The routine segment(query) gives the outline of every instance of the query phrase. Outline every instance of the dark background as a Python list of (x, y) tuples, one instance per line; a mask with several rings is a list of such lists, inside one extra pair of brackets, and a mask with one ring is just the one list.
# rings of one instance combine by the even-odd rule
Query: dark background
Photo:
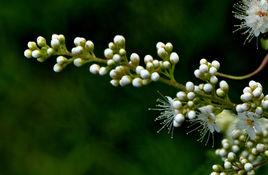
[[(64, 34), (70, 49), (75, 36), (81, 36), (94, 41), (97, 55), (102, 56), (108, 42), (112, 40), (114, 35), (121, 34), (126, 37), (128, 53), (136, 52), (142, 55), (149, 54), (156, 56), (155, 45), (157, 41), (172, 42), (174, 46), (174, 50), (178, 52), (181, 60), (177, 67), (176, 76), (178, 80), (183, 83), (194, 78), (193, 71), (198, 65), (199, 59), (204, 57), (210, 60), (217, 59), (221, 61), (222, 65), (221, 71), (226, 73), (243, 74), (253, 71), (262, 60), (264, 53), (261, 49), (257, 49), (255, 40), (248, 44), (243, 44), (245, 37), (237, 33), (233, 33), (235, 20), (232, 15), (234, 1), (226, 0), (222, 1), (208, 0), (172, 0), (168, 1), (144, 0), (130, 0), (126, 1), (114, 0), (54, 0), (40, 1), (28, 0), (22, 1), (16, 0), (0, 1), (0, 175), (90, 175), (95, 174), (106, 175), (165, 175), (208, 174), (215, 159), (208, 151), (213, 149), (197, 142), (198, 135), (185, 135), (187, 128), (175, 129), (173, 140), (165, 131), (160, 134), (155, 133), (161, 125), (153, 121), (158, 113), (146, 110), (155, 105), (155, 100), (159, 97), (158, 90), (165, 95), (175, 96), (176, 90), (156, 83), (140, 89), (131, 87), (121, 88), (114, 88), (109, 83), (109, 76), (101, 77), (90, 74), (87, 66), (78, 69), (71, 65), (61, 73), (54, 73), (52, 68), (54, 59), (42, 64), (33, 59), (24, 58), (23, 53), (28, 41), (35, 40), (40, 35), (50, 40), (52, 33)], [(232, 98), (238, 100), (243, 87), (247, 85), (248, 80), (240, 82), (230, 81)], [(267, 88), (267, 69), (253, 78), (263, 83)], [(221, 140), (219, 135), (217, 146)]]

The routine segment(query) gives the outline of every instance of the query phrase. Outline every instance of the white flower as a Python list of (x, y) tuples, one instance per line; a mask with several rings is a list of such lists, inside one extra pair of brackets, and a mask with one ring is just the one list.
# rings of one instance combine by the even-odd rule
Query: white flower
[(174, 107), (174, 101), (171, 97), (167, 96), (163, 96), (163, 99), (157, 99), (157, 103), (158, 102), (160, 103), (156, 105), (156, 108), (150, 108), (150, 110), (152, 110), (161, 111), (160, 115), (154, 120), (157, 121), (162, 121), (161, 123), (162, 127), (158, 130), (158, 133), (165, 128), (169, 129), (168, 130), (168, 133), (171, 133), (171, 138), (173, 137), (173, 133), (174, 127), (179, 127), (181, 123), (180, 123), (175, 120), (174, 121), (176, 114), (177, 116), (178, 112)]
[(237, 19), (241, 20), (241, 24), (237, 25), (237, 30), (244, 30), (243, 34), (247, 34), (248, 35), (245, 41), (250, 41), (254, 36), (257, 37), (262, 33), (264, 33), (268, 31), (268, 1), (266, 0), (241, 0), (241, 1), (235, 4), (234, 6), (235, 8), (234, 15)]
[(207, 136), (207, 141), (206, 139), (205, 145), (207, 145), (210, 137), (212, 136), (213, 142), (213, 147), (214, 145), (214, 133), (216, 132), (220, 132), (220, 129), (217, 123), (216, 122), (216, 116), (213, 112), (213, 106), (210, 105), (199, 108), (199, 112), (200, 111), (197, 115), (197, 118), (191, 120), (189, 121), (193, 124), (189, 127), (193, 127), (197, 125), (199, 125), (193, 129), (189, 132), (186, 134), (188, 134), (196, 130), (199, 132), (201, 137), (197, 140), (203, 142), (206, 136)]
[(237, 128), (241, 130), (246, 132), (252, 141), (256, 139), (256, 133), (260, 133), (262, 130), (260, 119), (260, 116), (258, 114), (251, 112), (245, 111), (247, 112), (238, 113), (238, 121), (236, 125)]

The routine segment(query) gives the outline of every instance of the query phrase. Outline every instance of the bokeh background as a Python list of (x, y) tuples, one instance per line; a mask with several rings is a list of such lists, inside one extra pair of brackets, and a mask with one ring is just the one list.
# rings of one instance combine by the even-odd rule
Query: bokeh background
[[(219, 59), (222, 64), (222, 73), (244, 74), (253, 70), (261, 61), (264, 55), (263, 51), (257, 48), (256, 39), (248, 44), (243, 44), (245, 37), (233, 32), (236, 21), (232, 15), (234, 1), (228, 0), (221, 1), (209, 0), (169, 0), (165, 1), (149, 0), (48, 0), (44, 1), (30, 0), (0, 0), (0, 175), (187, 175), (209, 174), (211, 166), (217, 160), (210, 152), (212, 148), (197, 142), (198, 135), (185, 135), (187, 128), (176, 129), (172, 140), (165, 130), (159, 134), (155, 133), (161, 125), (153, 121), (158, 113), (146, 110), (155, 105), (155, 101), (159, 96), (157, 90), (166, 95), (175, 96), (176, 90), (159, 84), (152, 84), (146, 87), (138, 89), (132, 87), (120, 88), (115, 88), (109, 85), (109, 77), (100, 77), (90, 74), (87, 66), (78, 69), (71, 65), (61, 73), (54, 73), (52, 69), (54, 58), (42, 64), (33, 59), (24, 58), (23, 53), (28, 41), (35, 40), (39, 34), (49, 39), (53, 33), (64, 34), (70, 47), (75, 36), (85, 37), (94, 41), (97, 55), (103, 55), (103, 51), (116, 34), (122, 34), (127, 38), (127, 53), (136, 52), (142, 55), (149, 54), (156, 55), (155, 46), (157, 41), (172, 42), (181, 59), (177, 67), (176, 77), (181, 83), (193, 78), (193, 71), (198, 65), (199, 59), (205, 56), (208, 60)], [(230, 81), (232, 97), (237, 100), (243, 88), (249, 80), (239, 82)], [(263, 83), (267, 88), (267, 69), (254, 78)], [(259, 170), (260, 174), (268, 173), (268, 168)], [(218, 136), (217, 146), (222, 136)]]

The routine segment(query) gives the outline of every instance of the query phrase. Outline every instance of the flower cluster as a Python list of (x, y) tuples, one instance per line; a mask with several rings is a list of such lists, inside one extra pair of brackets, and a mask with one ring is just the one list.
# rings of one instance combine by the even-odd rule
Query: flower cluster
[(194, 71), (195, 77), (199, 79), (197, 85), (190, 80), (184, 84), (177, 82), (174, 76), (175, 65), (179, 62), (179, 57), (177, 53), (173, 51), (173, 45), (169, 42), (165, 44), (161, 42), (156, 43), (156, 52), (159, 58), (157, 59), (150, 55), (146, 55), (142, 58), (136, 53), (131, 53), (129, 57), (126, 50), (126, 41), (124, 37), (120, 35), (116, 35), (113, 40), (104, 51), (104, 58), (97, 57), (94, 52), (94, 43), (90, 40), (80, 37), (74, 39), (74, 46), (70, 51), (66, 48), (64, 36), (53, 34), (49, 46), (46, 42), (46, 38), (38, 37), (36, 42), (29, 42), (24, 54), (28, 58), (35, 58), (42, 63), (50, 57), (56, 57), (56, 63), (52, 69), (56, 72), (60, 72), (71, 63), (78, 67), (89, 63), (89, 71), (93, 74), (102, 76), (108, 74), (111, 78), (110, 83), (114, 86), (126, 86), (131, 84), (134, 87), (140, 87), (158, 81), (174, 87), (178, 90), (175, 97), (164, 96), (156, 101), (159, 103), (152, 109), (161, 112), (155, 121), (161, 121), (162, 126), (158, 132), (166, 128), (173, 138), (173, 129), (187, 122), (191, 124), (187, 127), (191, 129), (188, 133), (196, 131), (200, 134), (199, 141), (207, 143), (212, 136), (214, 146), (214, 133), (222, 133), (226, 135), (233, 132), (232, 139), (227, 138), (222, 141), (223, 148), (216, 151), (216, 154), (220, 155), (224, 162), (224, 166), (214, 165), (212, 174), (218, 174), (222, 175), (231, 172), (253, 174), (255, 169), (265, 160), (268, 155), (268, 142), (268, 122), (263, 118), (268, 118), (268, 95), (264, 96), (262, 84), (251, 80), (248, 87), (245, 87), (241, 96), (241, 103), (236, 104), (231, 101), (228, 95), (230, 87), (228, 83), (224, 80), (218, 80), (223, 74), (219, 72), (220, 64), (217, 60), (210, 62), (204, 58), (200, 60), (199, 68)]
[(222, 140), (222, 148), (215, 150), (216, 155), (220, 156), (223, 161), (223, 166), (217, 164), (212, 166), (213, 172), (210, 174), (212, 175), (243, 174), (251, 175), (255, 174), (255, 170), (264, 164), (268, 161), (268, 121), (264, 118), (261, 123), (262, 130), (257, 134), (255, 140), (248, 139), (247, 135), (242, 131), (238, 129), (233, 130), (230, 138)]
[(250, 111), (255, 113), (259, 115), (262, 115), (264, 110), (267, 109), (268, 109), (268, 95), (265, 96), (263, 93), (263, 88), (261, 84), (257, 82), (253, 81), (249, 81), (249, 86), (244, 88), (243, 91), (243, 93), (240, 98), (243, 103), (236, 106), (236, 110), (239, 114), (240, 113), (247, 111)]

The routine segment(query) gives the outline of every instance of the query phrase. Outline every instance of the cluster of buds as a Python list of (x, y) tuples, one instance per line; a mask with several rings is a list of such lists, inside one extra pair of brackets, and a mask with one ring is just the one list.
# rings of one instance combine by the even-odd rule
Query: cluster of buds
[(48, 58), (51, 56), (52, 56), (57, 52), (66, 53), (65, 38), (63, 35), (59, 35), (53, 34), (55, 35), (52, 35), (51, 43), (51, 47), (48, 45), (45, 38), (41, 36), (38, 37), (36, 42), (32, 41), (28, 42), (27, 46), (29, 48), (24, 51), (24, 56), (28, 58), (36, 58), (38, 62), (43, 62)]
[[(217, 73), (220, 67), (220, 63), (219, 62), (215, 60), (210, 63), (205, 59), (201, 59), (199, 68), (194, 71), (194, 73), (195, 77), (202, 80), (206, 82), (205, 84), (200, 84), (198, 89), (196, 90), (201, 90), (205, 92), (206, 93), (212, 93), (215, 87), (218, 82)], [(217, 96), (222, 97), (226, 97), (228, 93), (229, 87), (229, 86), (225, 80), (221, 81), (220, 80), (219, 87), (215, 92)]]
[[(105, 69), (110, 71), (109, 74), (112, 79), (110, 82), (114, 86), (125, 86), (131, 84), (135, 87), (140, 87), (148, 84), (153, 81), (158, 81), (161, 74), (169, 76), (169, 72), (172, 66), (179, 62), (179, 58), (178, 53), (172, 52), (173, 47), (171, 43), (165, 44), (161, 42), (157, 43), (157, 52), (159, 56), (162, 60), (155, 59), (150, 55), (146, 55), (143, 60), (146, 66), (141, 65), (141, 60), (140, 56), (136, 53), (132, 53), (128, 59), (125, 48), (125, 39), (122, 35), (118, 35), (114, 37), (114, 41), (108, 44), (108, 48), (104, 50), (104, 55), (107, 60), (107, 66)], [(90, 69), (94, 72), (99, 72), (94, 70), (98, 69), (101, 70), (101, 68), (95, 63), (94, 68)]]
[(262, 115), (265, 109), (268, 109), (268, 95), (265, 96), (263, 93), (263, 89), (261, 84), (257, 82), (253, 81), (249, 81), (249, 86), (244, 88), (243, 91), (243, 93), (240, 98), (243, 103), (236, 106), (236, 110), (239, 114), (240, 113), (247, 111), (250, 111), (255, 113), (259, 115)]
[(223, 166), (217, 164), (212, 166), (213, 171), (210, 175), (222, 175), (235, 174), (242, 175), (244, 174), (251, 175), (255, 174), (255, 170), (261, 166), (265, 162), (268, 160), (268, 122), (264, 118), (262, 125), (263, 130), (257, 134), (257, 138), (254, 140), (250, 140), (244, 132), (239, 130), (233, 130), (232, 134), (230, 139), (222, 139), (222, 148), (215, 150), (216, 155), (220, 156), (223, 162)]

